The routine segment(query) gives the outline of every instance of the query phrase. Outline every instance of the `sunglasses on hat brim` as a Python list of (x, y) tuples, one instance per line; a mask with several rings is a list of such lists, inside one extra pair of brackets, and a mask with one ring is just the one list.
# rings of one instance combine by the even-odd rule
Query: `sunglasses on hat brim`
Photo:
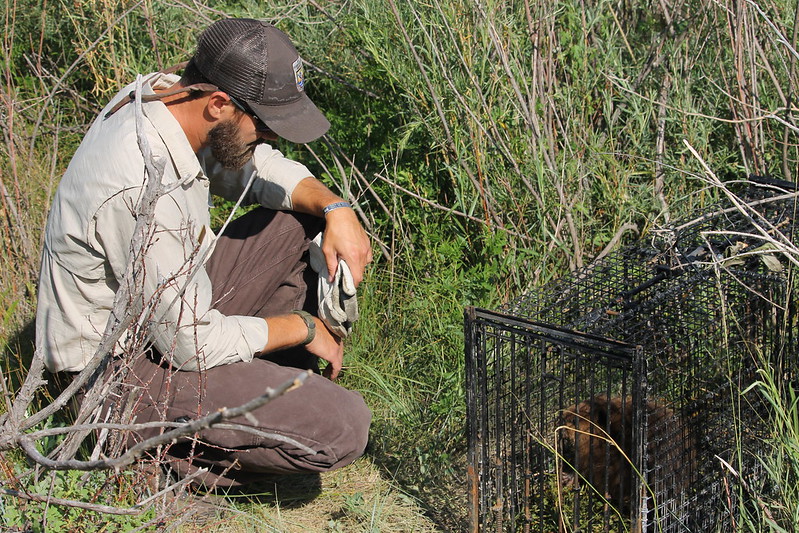
[(252, 117), (255, 123), (256, 131), (263, 133), (274, 133), (272, 129), (267, 126), (255, 113), (249, 106), (232, 96), (233, 95), (227, 94), (231, 102), (240, 110), (246, 114)]

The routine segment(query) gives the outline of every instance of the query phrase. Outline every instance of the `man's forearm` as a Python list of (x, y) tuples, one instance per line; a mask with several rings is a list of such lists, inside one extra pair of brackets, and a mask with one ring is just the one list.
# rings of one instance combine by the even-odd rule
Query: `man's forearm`
[(308, 330), (304, 321), (298, 314), (288, 314), (264, 318), (270, 331), (267, 343), (260, 353), (268, 353), (299, 345), (306, 337)]
[[(297, 314), (290, 314), (264, 318), (270, 331), (268, 342), (260, 353), (263, 354), (302, 344), (304, 340), (308, 338), (309, 329), (304, 319)], [(343, 347), (340, 340), (330, 332), (319, 318), (313, 317), (315, 333), (311, 341), (304, 345), (308, 352), (330, 363), (323, 373), (325, 377), (335, 380), (340, 372), (343, 362)]]
[(324, 216), (324, 208), (329, 205), (344, 200), (334, 193), (327, 187), (315, 178), (309, 177), (297, 184), (292, 194), (292, 203), (295, 211), (320, 217)]

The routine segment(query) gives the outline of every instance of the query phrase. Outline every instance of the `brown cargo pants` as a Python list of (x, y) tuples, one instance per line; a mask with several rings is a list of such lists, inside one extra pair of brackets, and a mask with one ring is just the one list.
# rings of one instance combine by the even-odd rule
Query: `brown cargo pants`
[[(254, 419), (234, 419), (230, 422), (260, 429), (261, 435), (230, 429), (209, 428), (196, 438), (179, 440), (166, 450), (164, 458), (179, 476), (184, 477), (204, 466), (209, 472), (200, 478), (205, 486), (229, 487), (256, 481), (265, 474), (305, 473), (327, 471), (347, 465), (363, 454), (367, 441), (371, 414), (360, 394), (346, 389), (315, 372), (300, 387), (252, 412)], [(216, 308), (228, 315), (266, 316), (287, 313), (295, 308), (316, 312), (316, 275), (307, 265), (308, 242), (322, 229), (322, 221), (316, 217), (259, 208), (234, 221), (222, 235), (206, 267), (212, 282)], [(136, 421), (182, 421), (194, 419), (224, 407), (236, 407), (297, 376), (298, 368), (318, 370), (316, 357), (299, 347), (242, 362), (212, 368), (203, 372), (172, 371), (157, 355), (139, 358), (131, 370), (129, 379), (144, 391), (137, 403)], [(140, 431), (135, 441), (155, 435), (159, 429)]]

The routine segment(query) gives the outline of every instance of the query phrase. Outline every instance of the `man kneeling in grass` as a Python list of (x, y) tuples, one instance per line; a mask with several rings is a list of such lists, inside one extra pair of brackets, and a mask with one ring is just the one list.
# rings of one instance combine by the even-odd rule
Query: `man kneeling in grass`
[[(350, 205), (316, 180), (305, 166), (288, 159), (265, 142), (282, 138), (298, 143), (308, 143), (325, 134), (330, 124), (305, 93), (301, 58), (286, 35), (268, 23), (250, 19), (229, 19), (215, 22), (200, 35), (197, 49), (181, 76), (156, 72), (123, 89), (98, 116), (74, 155), (56, 193), (47, 224), (41, 269), (37, 318), (37, 343), (51, 372), (77, 373), (84, 369), (98, 349), (131, 256), (137, 206), (145, 190), (151, 161), (160, 172), (165, 193), (158, 199), (141, 266), (131, 271), (144, 294), (132, 307), (142, 315), (127, 332), (130, 337), (145, 328), (147, 342), (136, 357), (116, 357), (105, 371), (124, 376), (122, 391), (104, 399), (106, 412), (130, 406), (136, 423), (152, 421), (185, 422), (225, 408), (236, 407), (300, 374), (298, 368), (315, 370), (300, 387), (222, 428), (212, 427), (168, 446), (163, 457), (181, 477), (207, 469), (200, 479), (206, 486), (234, 486), (258, 480), (268, 473), (320, 472), (344, 466), (363, 454), (372, 417), (361, 396), (334, 383), (343, 364), (343, 339), (351, 323), (333, 320), (320, 320), (317, 274), (308, 267), (310, 242), (323, 229), (321, 271), (329, 284), (344, 277), (354, 291), (372, 257), (369, 240)], [(210, 229), (209, 194), (261, 205), (232, 222), (218, 237)], [(164, 428), (150, 427), (137, 430), (127, 441), (128, 445), (156, 435)], [(138, 137), (144, 135), (153, 157), (144, 158)], [(137, 126), (137, 97), (142, 100), (143, 122)], [(327, 362), (322, 376), (318, 373), (319, 358)]]

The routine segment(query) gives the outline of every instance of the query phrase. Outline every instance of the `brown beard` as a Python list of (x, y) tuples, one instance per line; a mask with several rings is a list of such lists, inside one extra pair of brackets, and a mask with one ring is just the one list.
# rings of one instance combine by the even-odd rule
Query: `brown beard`
[(247, 162), (251, 160), (254, 150), (259, 143), (258, 141), (249, 144), (242, 142), (239, 136), (239, 126), (234, 122), (229, 120), (220, 123), (215, 126), (209, 131), (208, 140), (211, 151), (216, 160), (224, 167), (228, 169), (235, 170), (241, 169)]

